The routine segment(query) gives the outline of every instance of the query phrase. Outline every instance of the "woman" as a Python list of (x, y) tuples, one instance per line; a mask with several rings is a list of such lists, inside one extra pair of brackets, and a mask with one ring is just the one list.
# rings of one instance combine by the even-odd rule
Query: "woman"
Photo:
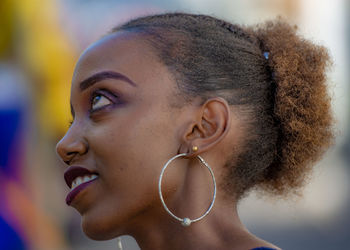
[(279, 20), (254, 27), (241, 27), (209, 16), (178, 13), (170, 13), (135, 19), (118, 27), (88, 48), (79, 59), (73, 77), (71, 91), (71, 111), (74, 119), (67, 133), (57, 145), (58, 154), (68, 166), (64, 178), (72, 190), (67, 197), (66, 203), (78, 210), (82, 217), (82, 227), (86, 235), (95, 240), (106, 240), (126, 234), (133, 236), (142, 249), (277, 249), (277, 247), (251, 234), (240, 221), (237, 211), (238, 201), (252, 189), (265, 190), (281, 196), (296, 192), (302, 185), (313, 164), (331, 144), (333, 136), (329, 97), (327, 93), (325, 71), (330, 62), (326, 49), (301, 38), (296, 34), (296, 29)]

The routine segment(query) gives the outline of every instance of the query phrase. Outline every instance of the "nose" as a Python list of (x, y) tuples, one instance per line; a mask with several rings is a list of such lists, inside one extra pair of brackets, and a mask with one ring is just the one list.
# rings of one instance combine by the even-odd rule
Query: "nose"
[(59, 157), (68, 165), (70, 165), (71, 161), (78, 156), (81, 156), (87, 153), (88, 149), (88, 145), (86, 140), (74, 129), (71, 127), (60, 141), (57, 143), (56, 147), (56, 151)]

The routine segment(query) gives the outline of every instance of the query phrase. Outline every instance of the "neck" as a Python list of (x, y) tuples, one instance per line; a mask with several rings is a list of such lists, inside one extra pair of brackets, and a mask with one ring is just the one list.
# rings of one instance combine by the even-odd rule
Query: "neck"
[[(130, 231), (130, 235), (134, 237), (142, 250), (155, 249), (204, 249), (250, 249), (261, 246), (269, 246), (269, 245), (251, 235), (241, 222), (238, 216), (235, 204), (231, 204), (220, 202), (216, 202), (211, 212), (201, 220), (193, 223), (187, 227), (182, 226), (180, 222), (171, 217), (161, 206), (159, 211), (155, 212), (153, 216), (147, 216), (148, 220), (138, 221), (137, 225), (133, 225), (133, 231)], [(216, 198), (219, 201), (220, 197)]]
[(157, 221), (153, 220), (146, 224), (141, 225), (133, 234), (141, 249), (145, 250), (150, 249), (225, 249), (218, 246), (223, 244), (233, 246), (232, 241), (236, 241), (237, 244), (241, 239), (241, 236), (247, 232), (244, 228), (235, 212), (231, 211), (223, 214), (222, 209), (217, 209), (214, 204), (213, 210), (206, 217), (199, 221), (194, 223), (187, 227), (182, 226), (180, 222), (176, 220), (169, 215), (163, 213), (162, 219)]
[[(255, 247), (267, 246), (271, 245), (251, 235), (241, 222), (237, 213), (236, 202), (231, 198), (226, 196), (223, 190), (218, 189), (217, 196), (213, 207), (209, 214), (199, 221), (193, 223), (187, 227), (182, 226), (180, 221), (176, 220), (167, 213), (160, 202), (149, 209), (132, 221), (130, 221), (128, 233), (135, 238), (141, 249), (145, 250), (150, 249), (224, 249), (251, 249)], [(197, 218), (204, 214), (208, 208), (212, 200), (213, 186), (207, 183), (212, 183), (211, 178), (204, 168), (187, 168), (183, 184), (171, 193), (164, 192), (165, 200), (168, 207), (175, 215), (181, 218), (187, 217), (193, 219)]]

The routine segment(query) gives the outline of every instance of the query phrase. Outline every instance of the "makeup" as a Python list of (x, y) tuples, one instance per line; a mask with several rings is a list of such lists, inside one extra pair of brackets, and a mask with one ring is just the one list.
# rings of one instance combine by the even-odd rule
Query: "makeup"
[(67, 194), (66, 201), (67, 205), (70, 205), (71, 203), (78, 194), (89, 185), (97, 179), (98, 179), (98, 174), (87, 169), (79, 166), (71, 166), (66, 170), (64, 174), (64, 178), (68, 186), (71, 190), (68, 195)]
[(76, 187), (71, 191), (70, 191), (66, 197), (66, 204), (69, 205), (70, 205), (76, 196), (84, 189), (97, 179), (98, 177), (97, 178), (90, 180), (81, 184)]

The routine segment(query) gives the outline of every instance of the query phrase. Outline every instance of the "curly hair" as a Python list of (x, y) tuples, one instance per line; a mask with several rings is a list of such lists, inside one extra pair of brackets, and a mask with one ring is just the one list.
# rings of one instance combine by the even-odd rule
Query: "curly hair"
[(190, 99), (195, 96), (201, 96), (204, 100), (211, 97), (218, 96), (225, 98), (229, 104), (235, 106), (247, 126), (244, 144), (240, 152), (227, 162), (228, 173), (226, 183), (231, 193), (238, 199), (253, 188), (259, 187), (278, 195), (284, 195), (298, 190), (304, 183), (313, 165), (333, 142), (333, 119), (326, 81), (326, 71), (331, 62), (327, 49), (304, 39), (297, 34), (297, 29), (280, 19), (249, 27), (236, 25), (210, 16), (181, 13), (168, 13), (137, 18), (115, 28), (112, 32), (123, 30), (141, 34), (157, 55), (174, 76), (181, 92)]

